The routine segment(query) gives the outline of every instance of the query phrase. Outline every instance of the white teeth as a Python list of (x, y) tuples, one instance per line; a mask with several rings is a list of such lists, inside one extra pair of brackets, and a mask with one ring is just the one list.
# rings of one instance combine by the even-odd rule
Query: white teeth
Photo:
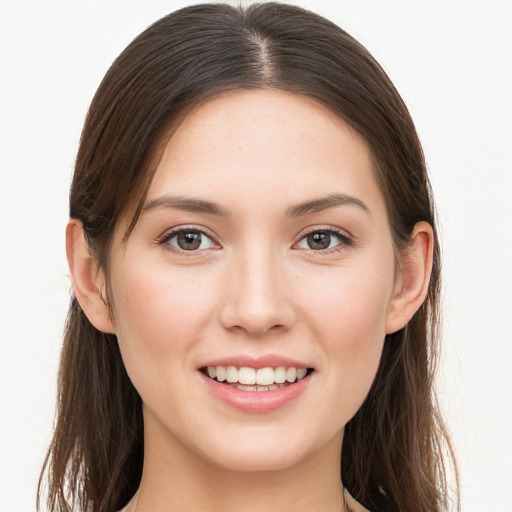
[(286, 374), (286, 380), (291, 383), (295, 381), (297, 377), (297, 369), (293, 367), (291, 367), (287, 369)]
[(266, 391), (275, 389), (279, 389), (281, 384), (290, 383), (303, 379), (307, 374), (307, 368), (283, 367), (276, 368), (268, 367), (256, 369), (249, 367), (242, 367), (238, 368), (234, 366), (210, 366), (206, 368), (209, 377), (220, 382), (226, 381), (231, 384), (240, 389), (255, 391)]
[(217, 369), (216, 370), (216, 377), (219, 382), (222, 382), (226, 380), (226, 368), (223, 366), (218, 366), (213, 368)]
[(232, 383), (238, 382), (239, 375), (237, 374), (239, 373), (237, 368), (233, 366), (228, 366), (226, 370), (226, 378), (227, 382)]
[(256, 391), (260, 392), (265, 391), (270, 391), (279, 389), (284, 386), (282, 386), (277, 384), (273, 384), (268, 386), (254, 385), (246, 385), (242, 384), (235, 383), (229, 385), (239, 390), (255, 392)]
[(275, 381), (274, 371), (273, 368), (267, 367), (265, 368), (258, 369), (256, 376), (256, 381), (258, 385), (268, 386), (269, 385), (273, 384)]
[(275, 382), (278, 383), (284, 383), (286, 380), (286, 368), (282, 367), (279, 367), (275, 369)]
[[(241, 367), (238, 372), (238, 382), (241, 384), (251, 385), (256, 384), (257, 380), (256, 373), (255, 369), (247, 367)], [(258, 372), (259, 374), (259, 369)]]

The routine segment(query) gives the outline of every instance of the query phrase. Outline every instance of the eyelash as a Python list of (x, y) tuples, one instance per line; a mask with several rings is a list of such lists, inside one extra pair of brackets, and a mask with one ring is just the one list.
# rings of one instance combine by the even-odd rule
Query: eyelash
[(157, 241), (159, 245), (167, 245), (167, 248), (172, 251), (181, 255), (190, 256), (197, 256), (198, 252), (202, 252), (206, 249), (200, 250), (187, 250), (181, 249), (177, 247), (172, 246), (169, 242), (175, 237), (179, 236), (180, 233), (194, 233), (199, 234), (209, 239), (212, 243), (212, 245), (219, 246), (214, 237), (203, 229), (196, 227), (191, 226), (170, 230), (163, 234)]
[(326, 234), (330, 236), (334, 236), (339, 239), (339, 243), (333, 247), (325, 249), (316, 250), (309, 248), (303, 249), (319, 255), (330, 255), (345, 250), (349, 247), (355, 245), (352, 237), (344, 231), (330, 227), (328, 228), (315, 228), (303, 233), (296, 245), (304, 240), (309, 236), (318, 233)]
[[(294, 244), (295, 246), (304, 240), (309, 236), (318, 233), (326, 234), (330, 236), (334, 236), (340, 240), (338, 244), (331, 248), (315, 250), (310, 248), (304, 248), (303, 250), (311, 251), (312, 253), (322, 255), (327, 255), (345, 250), (345, 249), (354, 245), (354, 241), (352, 237), (343, 231), (331, 227), (327, 228), (315, 228), (301, 234), (299, 241)], [(168, 245), (169, 250), (187, 256), (193, 256), (210, 248), (199, 250), (198, 249), (188, 250), (181, 249), (173, 246), (169, 243), (173, 238), (179, 236), (180, 233), (195, 233), (204, 236), (210, 240), (213, 245), (220, 246), (211, 234), (200, 228), (191, 226), (177, 229), (173, 229), (163, 234), (157, 241), (159, 245)]]

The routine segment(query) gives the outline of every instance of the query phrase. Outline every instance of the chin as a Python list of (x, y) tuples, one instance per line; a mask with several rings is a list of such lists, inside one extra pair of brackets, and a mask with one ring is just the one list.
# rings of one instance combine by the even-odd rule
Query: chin
[[(211, 464), (226, 471), (243, 472), (275, 472), (287, 470), (297, 466), (325, 450), (336, 450), (337, 457), (341, 452), (342, 431), (341, 431), (331, 439), (308, 439), (303, 436), (294, 436), (287, 432), (267, 432), (263, 433), (250, 432), (243, 436), (226, 436), (230, 441), (222, 444), (218, 443), (203, 452), (200, 456)], [(299, 430), (295, 431), (300, 434)]]
[(221, 469), (228, 471), (239, 472), (274, 472), (287, 470), (299, 464), (305, 455), (296, 451), (292, 452), (284, 452), (276, 454), (275, 452), (267, 453), (267, 451), (259, 450), (254, 452), (239, 451), (228, 453), (211, 460), (212, 463)]

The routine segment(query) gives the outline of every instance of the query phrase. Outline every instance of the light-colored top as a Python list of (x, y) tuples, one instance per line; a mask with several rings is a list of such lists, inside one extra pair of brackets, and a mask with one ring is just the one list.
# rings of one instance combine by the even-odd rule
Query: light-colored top
[[(343, 491), (344, 495), (345, 501), (349, 508), (350, 512), (371, 512), (364, 507), (353, 498), (345, 487)], [(135, 495), (126, 506), (118, 512), (132, 512), (132, 511), (136, 512), (136, 497)], [(135, 509), (133, 508), (135, 505)]]
[(344, 495), (346, 503), (348, 506), (351, 512), (369, 512), (369, 510), (367, 509), (355, 500), (350, 494), (346, 488), (344, 488)]

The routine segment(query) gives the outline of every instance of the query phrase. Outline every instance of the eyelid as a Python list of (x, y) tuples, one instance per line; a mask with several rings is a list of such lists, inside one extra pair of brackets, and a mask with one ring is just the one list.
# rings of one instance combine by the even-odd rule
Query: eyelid
[(342, 250), (355, 245), (355, 241), (352, 235), (345, 230), (331, 226), (313, 226), (315, 227), (310, 227), (299, 234), (297, 242), (294, 243), (294, 247), (308, 236), (314, 233), (319, 232), (331, 234), (336, 236), (340, 239), (340, 243), (333, 247), (319, 250), (298, 248), (297, 250), (303, 250), (317, 254), (328, 254)]
[(168, 244), (169, 240), (176, 236), (180, 233), (190, 231), (194, 231), (200, 233), (210, 239), (215, 246), (215, 249), (220, 248), (220, 244), (215, 235), (205, 228), (195, 225), (186, 225), (182, 226), (179, 226), (168, 229), (155, 240), (160, 245), (167, 245), (170, 250), (176, 253), (188, 255), (197, 255), (197, 253), (205, 252), (209, 249), (201, 249), (186, 251)]
[[(356, 244), (352, 235), (345, 230), (332, 226), (315, 226), (307, 228), (299, 234), (297, 241), (293, 244), (293, 248), (306, 237), (316, 232), (321, 232), (334, 235), (339, 238), (340, 243), (331, 248), (318, 250), (310, 249), (297, 248), (297, 250), (302, 250), (320, 254), (327, 254), (345, 249)], [(168, 229), (155, 240), (160, 245), (168, 244), (169, 250), (174, 252), (190, 256), (205, 252), (211, 248), (186, 251), (173, 246), (167, 243), (170, 239), (182, 232), (191, 231), (195, 231), (205, 236), (211, 240), (216, 249), (222, 248), (216, 236), (209, 230), (203, 227), (195, 225), (184, 225), (175, 227)]]

